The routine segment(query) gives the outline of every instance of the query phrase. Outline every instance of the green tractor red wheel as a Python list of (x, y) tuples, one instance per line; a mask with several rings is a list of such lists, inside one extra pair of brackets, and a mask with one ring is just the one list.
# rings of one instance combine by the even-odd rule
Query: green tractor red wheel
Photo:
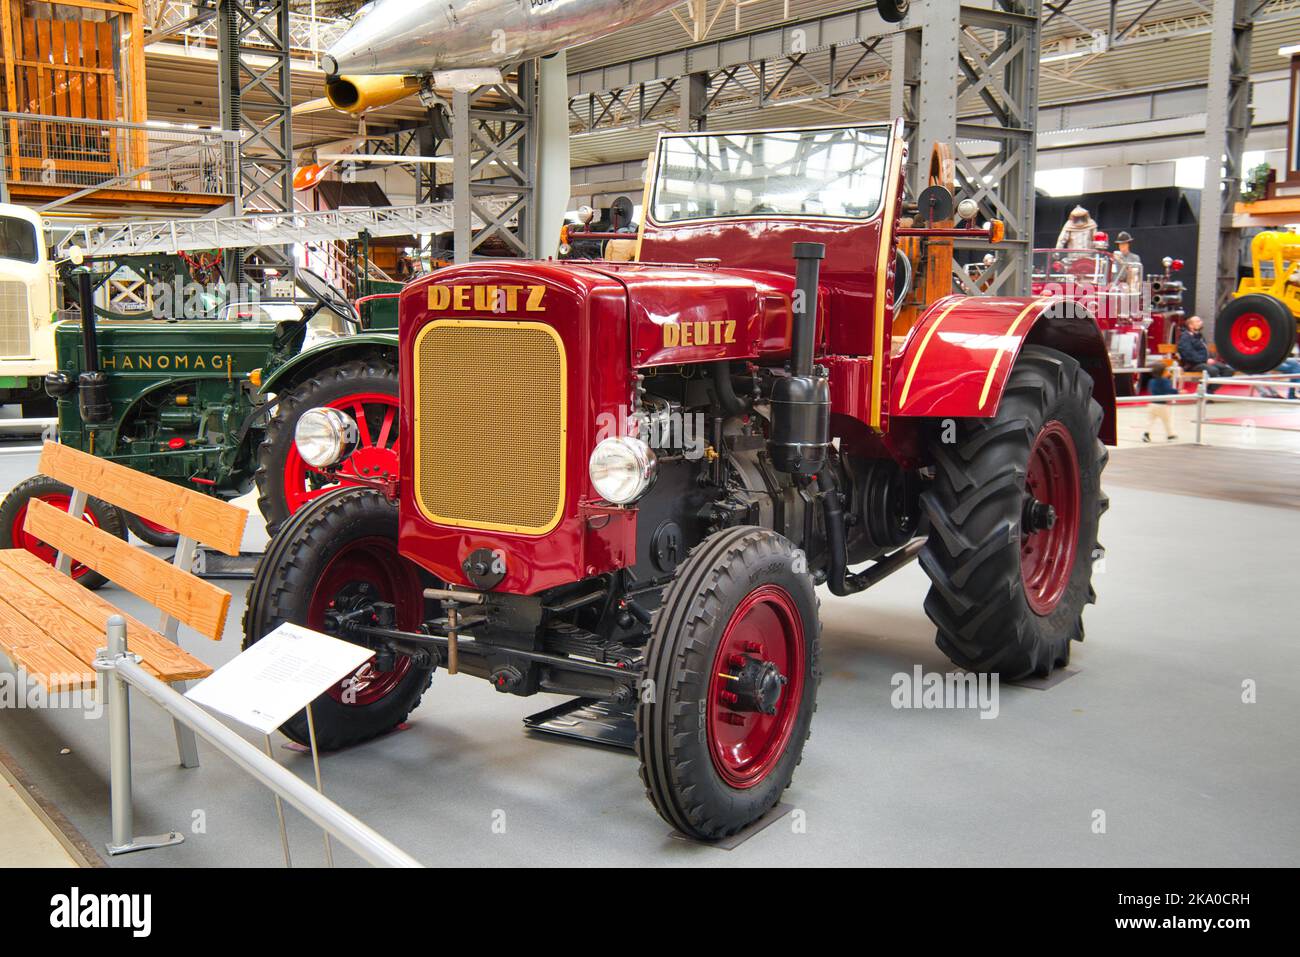
[[(0, 503), (0, 548), (22, 548), (53, 566), (57, 556), (57, 550), (24, 529), (29, 503), (35, 498), (66, 512), (71, 501), (72, 488), (47, 476), (39, 475), (18, 484)], [(122, 539), (128, 538), (122, 513), (111, 505), (93, 497), (88, 499), (83, 515), (83, 520)], [(71, 576), (87, 588), (98, 589), (107, 582), (106, 578), (83, 564), (75, 561), (71, 566)]]
[(150, 546), (174, 548), (179, 542), (179, 534), (165, 526), (131, 513), (124, 513), (127, 528), (130, 532)]
[(1234, 369), (1245, 374), (1264, 374), (1272, 371), (1289, 356), (1297, 338), (1297, 321), (1285, 304), (1271, 295), (1253, 293), (1234, 298), (1218, 317), (1215, 327), (1215, 341), (1219, 357)]
[[(327, 369), (289, 388), (279, 398), (258, 453), (257, 485), (259, 506), (272, 535), (293, 513), (337, 487), (378, 483), (397, 476), (397, 448), (399, 415), (396, 369), (382, 359), (364, 359)], [(333, 407), (346, 413), (357, 423), (359, 438), (356, 449), (341, 464), (333, 477), (311, 467), (303, 460), (294, 441), (294, 431), (301, 413), (313, 407)]]

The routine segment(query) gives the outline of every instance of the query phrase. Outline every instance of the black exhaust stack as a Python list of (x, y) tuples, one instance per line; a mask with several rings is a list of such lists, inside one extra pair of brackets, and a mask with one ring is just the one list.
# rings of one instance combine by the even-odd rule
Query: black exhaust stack
[(790, 375), (774, 382), (771, 398), (771, 430), (769, 449), (774, 466), (781, 471), (802, 476), (813, 476), (824, 466), (830, 441), (829, 428), (830, 401), (828, 381), (824, 370), (814, 366), (817, 319), (817, 295), (820, 262), (825, 256), (825, 245), (820, 243), (794, 243), (796, 307), (793, 313)]
[(100, 367), (97, 339), (93, 284), (89, 270), (80, 267), (77, 272), (83, 343), (83, 369), (78, 379), (80, 413), (83, 421), (91, 424), (107, 422), (112, 418), (112, 410), (109, 398), (107, 377)]

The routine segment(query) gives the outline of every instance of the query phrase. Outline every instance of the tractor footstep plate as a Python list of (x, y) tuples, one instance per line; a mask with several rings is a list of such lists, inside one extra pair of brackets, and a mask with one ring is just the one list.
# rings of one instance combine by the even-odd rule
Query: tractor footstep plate
[(620, 749), (633, 750), (635, 740), (635, 722), (631, 708), (589, 698), (577, 698), (522, 719), (527, 731), (558, 736)]

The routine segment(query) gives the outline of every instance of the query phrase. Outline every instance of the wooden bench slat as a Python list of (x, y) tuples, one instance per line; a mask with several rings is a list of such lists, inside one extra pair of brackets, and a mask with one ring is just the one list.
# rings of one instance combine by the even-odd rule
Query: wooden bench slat
[(16, 667), (21, 667), (34, 680), (47, 690), (52, 692), (93, 688), (96, 683), (97, 674), (88, 665), (80, 661), (62, 646), (53, 641), (44, 633), (4, 600), (0, 597), (0, 649)]
[[(0, 567), (0, 598), (34, 627), (48, 636), (47, 642), (59, 645), (79, 661), (87, 664), (94, 660), (97, 650), (106, 646), (106, 635), (69, 610), (61, 606), (33, 587), (21, 576), (8, 567)], [(152, 674), (157, 675), (156, 670), (150, 669)]]
[(248, 514), (244, 509), (119, 464), (52, 442), (45, 442), (41, 455), (39, 470), (50, 477), (230, 555), (238, 555)]
[(30, 586), (83, 619), (100, 637), (99, 647), (103, 647), (108, 618), (119, 614), (127, 623), (128, 646), (162, 681), (170, 682), (207, 677), (213, 671), (210, 667), (161, 634), (54, 569), (27, 551), (20, 549), (0, 550), (0, 571), (8, 570), (22, 577)]
[(71, 555), (97, 572), (210, 638), (220, 641), (232, 596), (226, 592), (86, 522), (71, 518), (67, 513), (34, 498), (27, 507), (25, 530), (48, 544)]

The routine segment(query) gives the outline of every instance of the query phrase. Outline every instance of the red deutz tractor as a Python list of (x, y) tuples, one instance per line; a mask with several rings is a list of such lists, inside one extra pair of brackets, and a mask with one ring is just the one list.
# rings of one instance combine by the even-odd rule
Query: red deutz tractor
[[(917, 557), (933, 583), (925, 605), (944, 651), (959, 667), (1015, 677), (1049, 674), (1082, 638), (1104, 498), (1099, 483), (1114, 430), (1114, 394), (1106, 346), (1091, 315), (1062, 298), (938, 297), (900, 333), (893, 314), (910, 276), (899, 242), (952, 239), (903, 198), (901, 125), (663, 135), (649, 183), (635, 261), (482, 261), (448, 268), (405, 287), (400, 304), (400, 478), (327, 493), (291, 517), (270, 544), (248, 598), (246, 643), (292, 621), (374, 649), (372, 661), (314, 705), (318, 743), (331, 749), (391, 730), (417, 706), (437, 666), (485, 679), (503, 694), (569, 694), (635, 715), (635, 745), (647, 794), (663, 818), (686, 834), (710, 840), (734, 833), (772, 808), (791, 781), (809, 735), (821, 671), (818, 585), (839, 597), (861, 591)], [(358, 438), (345, 409), (304, 412), (295, 432), (302, 458), (327, 474)], [(299, 742), (309, 734), (303, 714), (282, 729)]]

